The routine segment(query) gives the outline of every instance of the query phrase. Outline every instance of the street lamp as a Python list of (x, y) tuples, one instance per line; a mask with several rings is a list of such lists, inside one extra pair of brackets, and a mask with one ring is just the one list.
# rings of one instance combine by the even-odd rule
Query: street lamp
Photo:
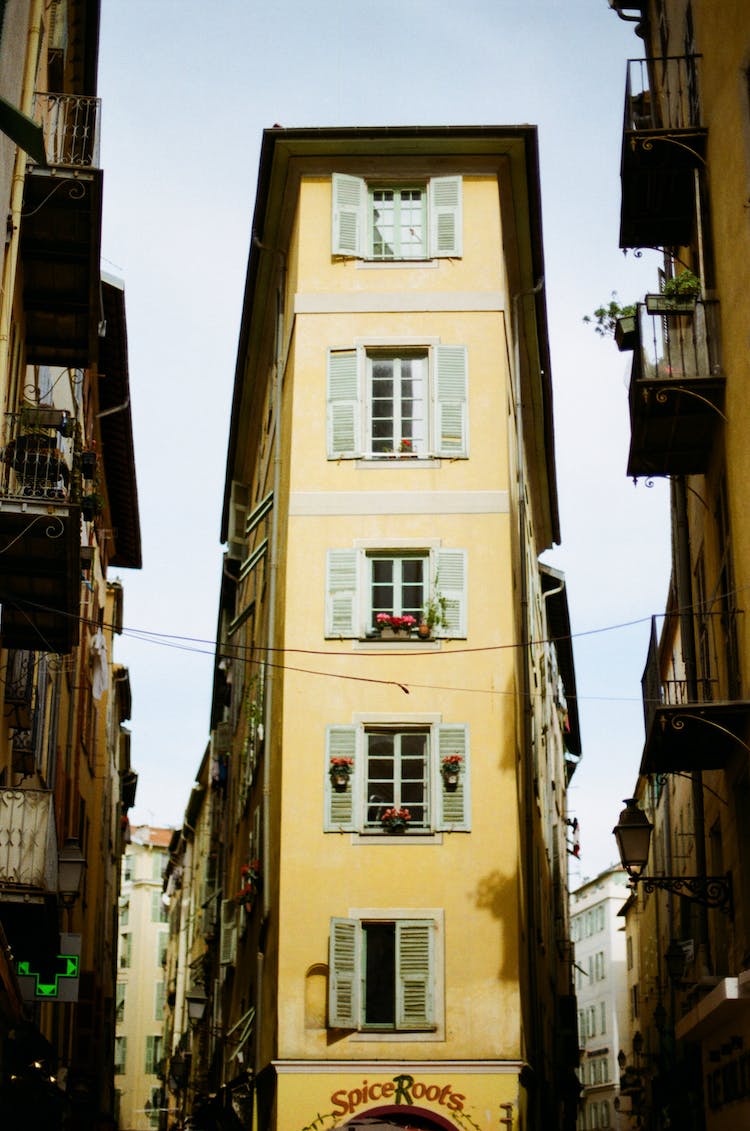
[(636, 886), (641, 881), (647, 894), (657, 889), (666, 890), (707, 907), (715, 907), (731, 916), (733, 912), (731, 876), (673, 876), (649, 877), (641, 875), (648, 861), (650, 841), (653, 826), (634, 798), (625, 799), (625, 806), (613, 831), (617, 842), (622, 865)]
[(184, 995), (187, 1004), (188, 1018), (192, 1027), (202, 1020), (208, 999), (204, 990), (199, 985)]
[(63, 847), (58, 854), (58, 897), (62, 906), (67, 909), (72, 908), (79, 896), (83, 874), (86, 864), (78, 839), (70, 837), (66, 839)]

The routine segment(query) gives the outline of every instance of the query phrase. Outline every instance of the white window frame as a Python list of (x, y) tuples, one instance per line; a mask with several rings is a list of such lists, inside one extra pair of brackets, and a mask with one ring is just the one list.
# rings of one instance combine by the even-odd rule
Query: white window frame
[[(463, 202), (463, 184), (461, 175), (447, 177), (371, 178), (334, 173), (332, 177), (332, 230), (331, 251), (333, 256), (358, 259), (374, 263), (423, 263), (442, 258), (460, 258), (462, 254)], [(419, 189), (422, 193), (423, 239), (419, 255), (375, 256), (373, 249), (373, 191), (391, 189), (395, 191)]]
[[(465, 345), (444, 343), (438, 337), (406, 338), (357, 338), (351, 343), (332, 346), (327, 353), (327, 456), (328, 460), (358, 459), (391, 465), (394, 460), (403, 460), (406, 466), (413, 466), (415, 453), (419, 459), (447, 458), (454, 459), (469, 458), (468, 414), (468, 350)], [(424, 436), (418, 443), (416, 451), (400, 451), (401, 436), (394, 438), (394, 445), (400, 450), (391, 452), (373, 452), (372, 447), (372, 417), (371, 374), (372, 360), (378, 356), (413, 357), (426, 354), (423, 405)]]
[[(351, 547), (327, 550), (326, 575), (325, 636), (329, 638), (363, 640), (371, 637), (375, 627), (373, 621), (370, 558), (376, 556), (411, 557), (424, 555), (428, 560), (428, 583), (425, 590), (425, 600), (438, 592), (445, 598), (447, 625), (433, 628), (433, 637), (465, 639), (467, 635), (468, 604), (468, 555), (464, 549), (444, 546), (430, 540), (397, 539), (386, 545), (358, 538)], [(404, 641), (407, 647), (412, 643), (419, 644), (418, 636)]]
[[(374, 1042), (441, 1041), (445, 1039), (444, 960), (444, 912), (442, 908), (350, 908), (345, 917), (333, 917), (330, 922), (329, 941), (329, 979), (328, 1024), (330, 1028), (350, 1030), (350, 1040), (358, 1042)], [(427, 1020), (416, 1024), (409, 1023), (398, 1016), (399, 1004), (394, 1028), (378, 1028), (365, 1026), (362, 1018), (363, 1004), (363, 972), (361, 966), (362, 944), (362, 924), (367, 922), (384, 922), (417, 924), (429, 927), (429, 965), (426, 988)], [(350, 998), (350, 1017), (337, 1016), (336, 1001), (340, 1003), (341, 971), (336, 969), (334, 934), (334, 924), (354, 925), (355, 945), (350, 955), (351, 967), (344, 973), (349, 982), (344, 987), (344, 999)]]
[[(330, 724), (326, 729), (324, 772), (324, 831), (339, 834), (343, 831), (351, 832), (359, 842), (389, 846), (421, 841), (444, 832), (469, 832), (471, 828), (471, 744), (469, 723), (446, 723), (439, 714), (414, 714), (388, 715), (368, 714), (354, 716), (350, 724)], [(378, 825), (368, 822), (367, 771), (367, 732), (374, 728), (387, 728), (397, 732), (409, 729), (428, 731), (427, 811), (428, 823), (408, 830), (403, 836), (389, 836)], [(337, 790), (331, 780), (331, 758), (339, 756), (352, 758), (352, 771), (344, 790)], [(441, 771), (442, 758), (449, 754), (461, 754), (462, 761), (457, 786), (448, 788)]]

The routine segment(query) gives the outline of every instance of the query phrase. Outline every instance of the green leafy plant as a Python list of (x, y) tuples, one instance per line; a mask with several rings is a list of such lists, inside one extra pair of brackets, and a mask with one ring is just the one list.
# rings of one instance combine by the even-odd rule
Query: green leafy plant
[(691, 271), (686, 269), (675, 276), (667, 280), (664, 285), (663, 292), (664, 296), (674, 298), (684, 298), (699, 297), (702, 289), (701, 279)]
[(593, 323), (595, 332), (603, 337), (614, 336), (618, 320), (625, 317), (635, 317), (637, 308), (635, 304), (628, 304), (622, 307), (617, 300), (617, 292), (613, 291), (608, 303), (599, 307), (590, 315), (584, 316), (583, 321), (588, 324)]
[(430, 631), (436, 628), (448, 628), (447, 613), (447, 599), (443, 596), (438, 587), (438, 579), (436, 575), (434, 587), (423, 607), (422, 621), (429, 627)]

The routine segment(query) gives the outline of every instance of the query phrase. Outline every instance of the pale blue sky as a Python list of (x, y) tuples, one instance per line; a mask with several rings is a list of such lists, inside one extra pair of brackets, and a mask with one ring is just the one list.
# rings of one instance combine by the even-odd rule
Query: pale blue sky
[(667, 586), (668, 534), (665, 484), (633, 486), (625, 477), (628, 437), (626, 377), (629, 360), (580, 321), (615, 289), (628, 302), (655, 284), (654, 265), (618, 251), (619, 154), (626, 58), (642, 54), (642, 43), (602, 0), (414, 0), (283, 2), (229, 0), (103, 0), (99, 88), (103, 103), (104, 230), (103, 267), (125, 280), (132, 396), (144, 547), (144, 571), (124, 573), (126, 634), (117, 641), (116, 658), (130, 667), (134, 703), (132, 758), (140, 778), (134, 821), (180, 825), (193, 777), (208, 739), (212, 644), (216, 623), (221, 551), (218, 540), (229, 409), (261, 132), (267, 126), (536, 123), (539, 128), (546, 267), (563, 545), (546, 558), (566, 571), (574, 633), (584, 633), (637, 620), (635, 626), (579, 636), (575, 645), (585, 755), (571, 788), (570, 807), (581, 823), (582, 862), (574, 865), (573, 883), (609, 864), (616, 854), (611, 829), (635, 779), (643, 738), (640, 686), (651, 615), (663, 609)]

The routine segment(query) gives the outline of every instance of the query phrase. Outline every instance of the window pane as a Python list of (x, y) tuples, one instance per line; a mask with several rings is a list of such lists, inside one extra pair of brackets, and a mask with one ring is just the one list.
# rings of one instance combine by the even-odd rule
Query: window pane
[(373, 452), (392, 452), (394, 448), (394, 358), (374, 357), (371, 360), (371, 382), (372, 446)]
[(393, 1026), (395, 1022), (395, 927), (393, 923), (374, 923), (363, 923), (364, 945), (364, 1024), (369, 1025)]
[(372, 730), (367, 732), (367, 825), (380, 828), (380, 821), (387, 808), (408, 808), (411, 816), (407, 829), (422, 828), (429, 826), (428, 793), (428, 733), (413, 731)]
[(372, 732), (367, 734), (368, 754), (368, 771), (367, 794), (368, 810), (367, 819), (369, 824), (379, 824), (380, 819), (385, 810), (393, 806), (395, 798), (394, 789), (394, 733)]
[(378, 613), (392, 614), (394, 610), (394, 573), (395, 563), (394, 559), (387, 559), (371, 558), (372, 578), (372, 624), (376, 623), (376, 617)]
[(420, 620), (425, 598), (424, 584), (425, 564), (425, 559), (417, 558), (401, 559), (401, 588), (399, 609), (394, 611), (401, 615), (411, 615)]
[(374, 190), (372, 196), (372, 222), (373, 228), (372, 251), (374, 258), (394, 258), (394, 237), (395, 195), (394, 190)]

